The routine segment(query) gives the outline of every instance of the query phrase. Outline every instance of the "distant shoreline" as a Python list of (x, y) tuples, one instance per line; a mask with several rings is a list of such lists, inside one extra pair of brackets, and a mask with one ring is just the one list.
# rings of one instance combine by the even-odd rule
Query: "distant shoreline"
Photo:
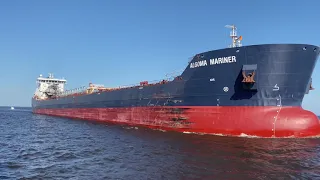
[(15, 109), (19, 108), (17, 109), (30, 109), (33, 107), (29, 106), (30, 107), (26, 106), (0, 106), (0, 109), (11, 109), (9, 108), (14, 107)]

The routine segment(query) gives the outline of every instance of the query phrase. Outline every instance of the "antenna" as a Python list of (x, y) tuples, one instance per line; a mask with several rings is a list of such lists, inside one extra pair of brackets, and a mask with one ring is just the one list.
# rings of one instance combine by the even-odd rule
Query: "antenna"
[(227, 25), (224, 27), (232, 29), (230, 33), (230, 37), (232, 38), (232, 44), (228, 46), (232, 48), (235, 47), (241, 47), (242, 45), (241, 43), (242, 37), (243, 36), (237, 37), (237, 27), (234, 25)]

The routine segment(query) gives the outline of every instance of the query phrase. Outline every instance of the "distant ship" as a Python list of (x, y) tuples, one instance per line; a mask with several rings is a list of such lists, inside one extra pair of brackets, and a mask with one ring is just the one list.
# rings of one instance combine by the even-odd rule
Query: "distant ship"
[(13, 110), (16, 108), (12, 107), (9, 109)]
[(143, 126), (156, 129), (195, 133), (201, 133), (231, 136), (284, 137), (312, 137), (320, 135), (320, 122), (317, 116), (312, 112), (302, 109), (301, 105), (304, 97), (309, 91), (313, 90), (311, 77), (319, 54), (319, 46), (304, 44), (265, 44), (245, 46), (241, 46), (242, 36), (236, 36), (237, 28), (233, 25), (225, 27), (231, 28), (230, 36), (233, 43), (227, 48), (209, 51), (196, 54), (182, 73), (170, 79), (164, 79), (156, 83), (151, 83), (143, 81), (134, 86), (127, 87), (109, 88), (99, 85), (90, 83), (88, 87), (83, 87), (67, 91), (64, 89), (65, 79), (54, 78), (52, 74), (47, 77), (38, 76), (37, 81), (38, 86), (32, 99), (32, 109), (34, 113), (72, 118), (85, 119), (90, 121), (113, 122), (136, 126)]

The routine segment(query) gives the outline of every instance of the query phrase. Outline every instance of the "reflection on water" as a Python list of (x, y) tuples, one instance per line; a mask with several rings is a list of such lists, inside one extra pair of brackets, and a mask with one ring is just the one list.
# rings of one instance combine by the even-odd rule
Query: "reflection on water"
[(51, 117), (31, 114), (29, 110), (20, 111), (16, 108), (14, 112), (10, 110), (0, 110), (0, 179), (15, 179), (19, 178), (32, 179), (66, 179), (74, 177), (76, 179), (271, 179), (320, 179), (320, 139), (268, 139), (246, 138), (235, 138), (205, 135), (184, 134), (171, 132), (164, 132), (132, 127), (124, 127), (115, 125), (95, 124), (90, 122)]

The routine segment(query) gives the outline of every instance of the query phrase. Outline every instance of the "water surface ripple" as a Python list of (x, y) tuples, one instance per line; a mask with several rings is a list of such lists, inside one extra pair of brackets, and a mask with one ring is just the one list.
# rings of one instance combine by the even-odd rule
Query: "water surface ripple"
[(0, 109), (0, 179), (123, 179), (174, 179), (302, 179), (320, 179), (320, 139), (268, 139), (246, 138), (235, 138), (204, 135), (185, 134), (157, 131), (141, 128), (101, 124), (84, 121), (38, 115), (33, 115), (29, 109), (18, 109), (14, 110)]

